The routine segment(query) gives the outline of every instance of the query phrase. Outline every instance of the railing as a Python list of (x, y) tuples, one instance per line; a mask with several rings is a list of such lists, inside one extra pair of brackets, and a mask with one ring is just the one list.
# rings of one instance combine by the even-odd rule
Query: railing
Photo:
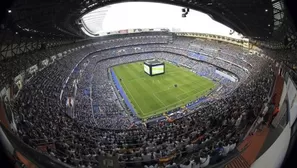
[(123, 89), (124, 88), (122, 88), (120, 83), (116, 76), (116, 75), (113, 69), (110, 69), (113, 81), (114, 81), (115, 85), (119, 91), (121, 96), (122, 96), (125, 102), (129, 109), (132, 113), (132, 114), (136, 116), (137, 115), (133, 107)]
[(38, 152), (32, 148), (28, 146), (21, 141), (14, 135), (9, 131), (5, 129), (1, 122), (1, 127), (5, 133), (5, 134), (13, 145), (14, 148), (28, 158), (34, 162), (34, 163), (40, 167), (58, 167), (56, 168), (63, 167), (71, 167), (67, 165), (52, 158), (46, 155), (42, 154)]
[(38, 167), (43, 168), (53, 167), (58, 168), (70, 168), (72, 167), (59, 161), (53, 158), (41, 153), (30, 147), (24, 143), (17, 137), (11, 132), (5, 128), (5, 127), (0, 121), (1, 128), (3, 131), (5, 135), (0, 135), (2, 136), (6, 136), (9, 141), (12, 145), (15, 151), (19, 152), (34, 164)]
[[(5, 135), (10, 142), (14, 148), (14, 149), (20, 153), (34, 164), (39, 167), (46, 167), (65, 168), (69, 168), (72, 167), (59, 161), (53, 158), (39, 152), (25, 144), (16, 136), (11, 132), (8, 130), (0, 123)], [(202, 149), (208, 144), (212, 142), (218, 136), (219, 136), (224, 133), (227, 128), (226, 126), (226, 128), (222, 130), (214, 137), (210, 140), (198, 146), (197, 149), (189, 153), (188, 151), (180, 152), (174, 152), (167, 156), (162, 158), (154, 159), (150, 160), (149, 162), (159, 163), (166, 162), (167, 162), (179, 156), (186, 156), (191, 155), (197, 153), (198, 149)], [(144, 161), (130, 161), (126, 162), (120, 162), (120, 164), (138, 164), (147, 163)], [(57, 151), (57, 152), (63, 154), (63, 152), (58, 150)], [(99, 161), (95, 161), (93, 162), (99, 163)]]

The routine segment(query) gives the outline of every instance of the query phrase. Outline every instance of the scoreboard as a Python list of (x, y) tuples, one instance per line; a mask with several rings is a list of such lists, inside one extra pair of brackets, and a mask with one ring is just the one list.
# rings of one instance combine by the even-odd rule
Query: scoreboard
[(152, 75), (163, 74), (164, 72), (164, 67), (166, 66), (162, 65), (158, 65), (156, 66), (152, 66)]
[(150, 67), (148, 65), (144, 64), (144, 69), (145, 73), (150, 74)]
[(162, 62), (158, 60), (148, 60), (144, 62), (144, 72), (149, 75), (152, 76), (162, 74), (166, 73), (165, 72), (165, 66), (164, 62)]

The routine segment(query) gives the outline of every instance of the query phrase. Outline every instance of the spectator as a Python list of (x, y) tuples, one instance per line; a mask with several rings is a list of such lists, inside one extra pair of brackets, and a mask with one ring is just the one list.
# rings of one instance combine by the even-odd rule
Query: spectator
[(210, 161), (210, 156), (208, 154), (202, 153), (201, 157), (200, 158), (200, 167), (203, 168), (208, 166)]
[(187, 160), (185, 163), (181, 164), (180, 165), (181, 168), (192, 168), (194, 164), (194, 161)]
[[(69, 56), (60, 58), (30, 77), (14, 101), (12, 106), (18, 130), (17, 134), (22, 140), (33, 148), (37, 148), (39, 144), (54, 144), (55, 148), (48, 150), (49, 155), (74, 166), (85, 167), (95, 167), (100, 154), (107, 157), (117, 157), (121, 165), (150, 165), (154, 167), (156, 159), (170, 158), (174, 161), (179, 157), (186, 158), (194, 153), (203, 149), (203, 155), (199, 156), (200, 163), (194, 160), (191, 165), (205, 167), (210, 164), (221, 160), (221, 156), (227, 154), (235, 149), (240, 137), (235, 134), (234, 124), (239, 131), (243, 128), (246, 123), (253, 123), (256, 115), (264, 103), (271, 87), (273, 74), (271, 69), (271, 65), (265, 58), (245, 56), (241, 54), (242, 50), (231, 45), (222, 46), (214, 42), (202, 41), (185, 38), (179, 38), (172, 43), (168, 43), (170, 36), (166, 35), (147, 36), (141, 35), (136, 38), (128, 36), (123, 38), (100, 41), (95, 40), (91, 47), (87, 46), (76, 51), (68, 53)], [(210, 95), (203, 98), (208, 100), (199, 105), (201, 99), (189, 103), (187, 107), (191, 107), (191, 112), (183, 113), (173, 111), (170, 117), (174, 120), (170, 122), (160, 120), (143, 124), (139, 121), (135, 115), (126, 113), (126, 107), (109, 77), (108, 68), (120, 64), (154, 58), (158, 58), (190, 68), (194, 73), (216, 81), (221, 89), (214, 89)], [(227, 74), (236, 74), (240, 80), (233, 82), (217, 74), (218, 66), (228, 70)], [(65, 112), (65, 104), (69, 95), (75, 95), (75, 108)], [(198, 57), (187, 49), (200, 51), (201, 47), (208, 56)], [(90, 57), (82, 57), (96, 50), (101, 51)], [(214, 51), (218, 46), (222, 49), (221, 55)], [(36, 63), (41, 62), (36, 55)], [(9, 76), (1, 70), (1, 75)], [(172, 157), (175, 153), (179, 153), (176, 158)], [(197, 61), (197, 59), (205, 59), (204, 62)], [(233, 141), (231, 145), (223, 142)], [(8, 66), (0, 66), (6, 70)], [(75, 66), (79, 71), (73, 70)], [(77, 82), (77, 86), (72, 85)]]
[(228, 143), (224, 143), (226, 144), (223, 146), (223, 149), (222, 156), (227, 156), (228, 152), (229, 154), (230, 147)]

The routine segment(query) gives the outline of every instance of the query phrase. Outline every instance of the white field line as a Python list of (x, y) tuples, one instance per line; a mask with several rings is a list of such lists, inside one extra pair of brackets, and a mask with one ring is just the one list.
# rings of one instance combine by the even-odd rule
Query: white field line
[[(150, 113), (154, 113), (158, 111), (161, 111), (161, 109), (165, 109), (165, 108), (173, 105), (174, 104), (181, 102), (189, 97), (187, 95), (187, 97), (183, 99), (179, 99), (178, 97), (179, 101), (173, 103), (166, 106), (164, 106), (158, 109), (150, 112)], [(131, 95), (132, 98), (136, 103), (137, 105), (140, 109), (142, 114), (144, 114), (141, 108), (137, 102), (137, 100), (136, 102), (135, 100), (131, 93), (124, 83), (123, 83), (127, 89), (127, 90)], [(154, 93), (155, 98), (156, 97), (163, 105), (165, 104), (158, 98), (159, 97), (155, 95), (157, 93), (164, 92), (162, 91)], [(191, 90), (187, 92), (183, 91), (184, 93), (181, 94), (177, 96), (177, 97), (183, 94), (193, 92), (191, 91), (196, 90), (198, 89), (194, 89), (192, 90)], [(208, 89), (203, 89), (205, 90), (202, 90), (196, 93), (196, 94), (201, 93), (206, 91)], [(171, 88), (173, 87), (167, 89), (167, 90), (163, 90), (165, 91), (170, 90), (168, 89), (173, 89)], [(202, 85), (200, 87), (206, 86), (206, 84)], [(197, 83), (199, 82), (195, 82), (195, 83), (193, 81), (193, 84)], [(143, 116), (146, 117), (146, 115)], [(185, 83), (184, 85), (186, 85)], [(182, 86), (181, 84), (180, 86)]]
[[(175, 87), (173, 86), (169, 86), (171, 87), (167, 87), (169, 88), (161, 91), (155, 92), (155, 94), (161, 93), (162, 92), (167, 91)], [(187, 83), (180, 85), (177, 86), (182, 86), (190, 84), (202, 83), (204, 82), (199, 82), (201, 81), (197, 82)], [(206, 84), (202, 85), (201, 86), (201, 87), (206, 86)], [(178, 87), (177, 87), (177, 88), (181, 89)], [(182, 91), (183, 91), (183, 90), (182, 89)], [(186, 93), (187, 93), (187, 92), (186, 91)]]
[[(156, 114), (150, 115), (144, 115), (143, 111), (140, 106), (135, 99), (128, 88), (125, 84), (126, 83), (122, 82), (125, 86), (130, 94), (132, 98), (141, 111), (141, 112), (144, 116), (144, 117), (148, 116), (152, 116)], [(178, 101), (173, 103), (150, 112), (151, 113), (157, 112), (158, 111), (162, 111), (159, 109), (165, 109), (165, 108), (177, 103), (178, 103), (188, 98), (188, 95), (186, 98), (182, 99), (176, 98), (180, 100)], [(173, 88), (173, 86), (171, 86), (167, 88), (169, 89), (165, 89), (165, 90), (153, 93), (153, 94), (158, 100), (159, 101), (164, 105), (165, 105), (159, 98), (159, 97), (154, 94), (157, 94), (166, 91), (167, 91)], [(138, 80), (142, 80), (147, 77), (145, 76), (137, 78), (127, 81), (128, 82), (132, 82)], [(177, 97), (181, 95), (189, 93), (193, 91), (198, 89), (189, 90), (191, 91), (186, 92), (180, 88), (177, 88), (184, 92), (185, 93), (175, 96)], [(165, 74), (172, 74), (180, 72), (181, 71), (178, 70), (174, 71), (168, 72)], [(208, 89), (204, 89), (204, 90), (197, 92), (195, 94), (204, 92)], [(191, 84), (202, 83), (200, 82), (194, 82)], [(202, 85), (200, 87), (206, 86), (206, 84)], [(180, 85), (179, 86), (187, 85), (187, 82), (186, 84)], [(188, 75), (184, 77), (191, 76), (192, 75)], [(155, 83), (155, 80), (153, 80), (153, 83)], [(160, 83), (159, 79), (158, 82)], [(129, 67), (124, 67), (127, 68)]]
[[(147, 75), (145, 75), (141, 76), (141, 77), (129, 80), (128, 82), (131, 82), (139, 80), (146, 78), (147, 78)], [(174, 74), (178, 72), (179, 71), (172, 71), (174, 72), (165, 73), (168, 74)], [(190, 76), (190, 75), (189, 74), (189, 76)]]
[[(178, 96), (192, 92), (194, 90), (200, 89), (198, 88), (196, 89), (191, 90), (187, 92), (186, 92), (182, 90), (184, 93), (181, 94), (176, 96), (177, 99), (179, 99), (179, 101), (173, 103), (158, 109), (150, 112), (151, 113), (153, 113), (157, 111), (162, 111), (159, 109), (163, 109), (163, 108), (165, 109), (167, 107), (180, 102), (188, 98), (188, 95), (187, 97), (182, 99), (178, 98)], [(160, 99), (155, 94), (158, 93), (163, 92), (161, 91), (159, 92), (154, 93), (154, 94), (155, 97), (158, 98), (158, 99), (164, 106), (164, 103), (160, 101)], [(208, 89), (203, 89), (205, 90), (202, 90), (196, 93), (196, 94), (201, 93), (207, 90)], [(200, 87), (206, 86), (206, 84), (202, 85)], [(167, 89), (167, 90), (163, 90), (165, 91), (169, 90), (170, 88)], [(194, 82), (197, 83), (199, 82)], [(186, 85), (185, 83), (184, 85)], [(182, 86), (181, 84), (180, 86)]]
[(163, 104), (164, 107), (166, 105), (154, 94), (156, 93), (153, 93), (154, 97), (160, 102)]
[(178, 89), (180, 89), (183, 93), (182, 94), (186, 93), (187, 92), (182, 89), (183, 88), (178, 87)]
[[(132, 82), (136, 80), (141, 80), (139, 79), (148, 78), (146, 77), (148, 76), (144, 75), (141, 77), (129, 80), (128, 82)], [(165, 73), (166, 74), (173, 74), (178, 72), (180, 71), (171, 71), (173, 72)], [(188, 75), (184, 77), (190, 76), (192, 75)]]
[[(185, 93), (183, 93), (177, 96), (180, 96), (184, 94), (186, 94), (199, 89), (200, 88), (205, 86), (209, 84), (204, 84), (202, 85), (198, 88), (194, 89), (191, 90), (186, 92), (184, 91), (180, 88), (178, 89), (180, 89)], [(196, 83), (196, 82), (195, 81), (195, 83)], [(198, 91), (198, 93), (199, 93), (199, 92)]]
[[(188, 97), (185, 98), (178, 101), (168, 105), (158, 109), (150, 112), (151, 113), (157, 112), (158, 111), (162, 111), (159, 109), (162, 109), (172, 105), (180, 102), (188, 98)], [(199, 92), (196, 93), (201, 93), (206, 91), (208, 89), (205, 89)]]
[(124, 86), (125, 86), (127, 90), (130, 94), (132, 98), (141, 111), (142, 114), (144, 114), (143, 111), (135, 99), (134, 100), (133, 94), (131, 94), (130, 90), (128, 88), (125, 84), (126, 83), (122, 82)]
[[(188, 95), (186, 98), (182, 99), (181, 99), (178, 101), (163, 107), (156, 110), (149, 112), (152, 113), (153, 113), (157, 111), (162, 111), (159, 109), (162, 109), (172, 105), (180, 102), (188, 98)], [(196, 93), (201, 93), (207, 91), (207, 89), (203, 89), (205, 90), (202, 90)]]

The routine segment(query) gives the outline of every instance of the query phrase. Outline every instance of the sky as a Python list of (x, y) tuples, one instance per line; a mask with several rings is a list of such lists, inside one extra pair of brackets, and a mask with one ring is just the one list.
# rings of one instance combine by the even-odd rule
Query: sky
[(128, 2), (126, 3), (122, 3), (109, 6), (106, 14), (103, 20), (96, 22), (91, 25), (87, 25), (90, 29), (94, 30), (98, 33), (103, 32), (116, 31), (125, 29), (142, 28), (168, 28), (172, 30), (172, 28), (178, 29), (182, 32), (192, 32), (207, 33), (227, 36), (240, 39), (242, 37), (236, 33), (229, 35), (231, 29), (226, 26), (211, 19), (208, 15), (198, 11), (190, 10), (186, 18), (181, 17), (183, 7), (164, 4), (159, 3), (141, 2)]

